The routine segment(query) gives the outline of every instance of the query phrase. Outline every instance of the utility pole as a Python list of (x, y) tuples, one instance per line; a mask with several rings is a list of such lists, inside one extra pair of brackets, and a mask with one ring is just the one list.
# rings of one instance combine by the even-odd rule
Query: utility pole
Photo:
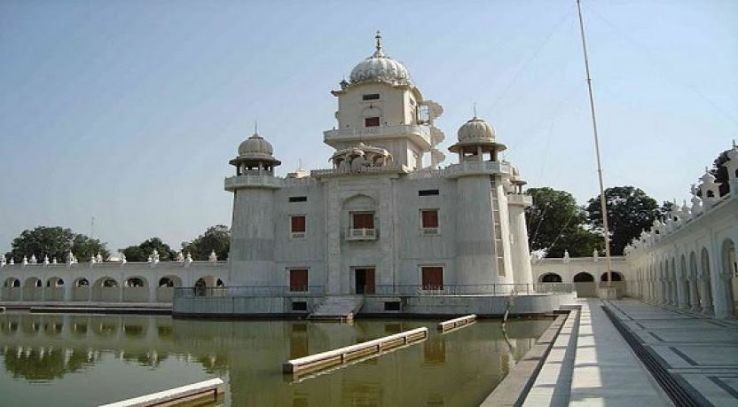
[(598, 176), (600, 193), (600, 202), (604, 234), (607, 274), (607, 286), (612, 287), (612, 268), (610, 244), (609, 229), (607, 217), (607, 209), (600, 154), (599, 142), (596, 118), (594, 99), (586, 43), (584, 25), (581, 10), (580, 0), (577, 0), (577, 7), (584, 59), (586, 73), (591, 114)]

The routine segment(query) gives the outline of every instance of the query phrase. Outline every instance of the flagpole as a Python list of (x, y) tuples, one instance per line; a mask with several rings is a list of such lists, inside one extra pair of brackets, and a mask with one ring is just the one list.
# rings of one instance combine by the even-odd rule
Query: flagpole
[(605, 248), (607, 272), (607, 286), (612, 287), (612, 277), (611, 272), (612, 268), (610, 244), (609, 229), (607, 214), (607, 209), (602, 170), (596, 116), (591, 77), (590, 72), (584, 26), (580, 4), (580, 0), (577, 0), (577, 7), (581, 37), (585, 68), (587, 80), (589, 98), (592, 122), (599, 184), (600, 196), (600, 202), (604, 235)]

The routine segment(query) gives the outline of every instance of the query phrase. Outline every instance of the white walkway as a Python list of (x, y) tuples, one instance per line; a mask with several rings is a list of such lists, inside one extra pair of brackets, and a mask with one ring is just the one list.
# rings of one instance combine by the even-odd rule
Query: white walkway
[[(602, 301), (595, 299), (583, 299), (577, 301), (581, 306), (580, 322), (578, 328), (573, 322), (567, 321), (525, 402), (526, 406), (567, 406), (623, 406), (627, 407), (644, 406), (668, 406), (672, 404), (646, 369), (641, 363), (601, 308)], [(569, 344), (576, 345), (568, 349)]]

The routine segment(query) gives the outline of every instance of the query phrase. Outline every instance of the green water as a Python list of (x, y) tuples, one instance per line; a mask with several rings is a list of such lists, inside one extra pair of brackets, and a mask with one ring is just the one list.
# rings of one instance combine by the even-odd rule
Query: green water
[[(10, 313), (0, 315), (0, 359), (4, 369), (0, 369), (0, 406), (94, 406), (217, 377), (226, 381), (228, 388), (223, 404), (230, 406), (471, 406), (483, 400), (549, 324), (550, 320), (514, 321), (508, 324), (506, 339), (498, 321), (484, 321), (442, 336), (435, 331), (435, 321), (358, 320), (353, 325), (296, 321), (226, 321), (174, 320), (165, 316), (111, 316)], [(428, 326), (432, 333), (427, 341), (325, 374), (296, 381), (281, 374), (281, 363), (286, 360), (356, 343), (421, 326)]]

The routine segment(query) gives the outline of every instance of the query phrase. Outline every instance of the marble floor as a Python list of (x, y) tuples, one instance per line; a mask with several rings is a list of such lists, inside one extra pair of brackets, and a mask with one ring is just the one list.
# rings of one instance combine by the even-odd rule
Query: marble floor
[(659, 406), (667, 406), (672, 405), (669, 399), (631, 349), (602, 309), (603, 302), (598, 299), (578, 299), (576, 305), (580, 305), (578, 322), (567, 320), (524, 402), (525, 406), (606, 406), (610, 407)]
[(719, 406), (738, 406), (738, 325), (733, 321), (724, 321), (647, 304), (634, 300), (625, 299), (605, 302), (619, 319), (649, 348), (654, 352), (658, 361), (676, 378), (680, 385), (696, 398), (701, 404)]

